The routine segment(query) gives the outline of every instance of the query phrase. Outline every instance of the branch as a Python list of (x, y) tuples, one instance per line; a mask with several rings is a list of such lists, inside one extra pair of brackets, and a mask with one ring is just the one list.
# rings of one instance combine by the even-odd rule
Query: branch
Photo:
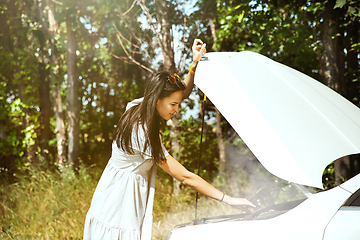
[[(154, 70), (151, 69), (140, 63), (131, 57), (132, 56), (124, 57), (118, 56), (114, 54), (112, 54), (112, 56), (118, 59), (125, 61), (127, 63), (131, 64), (131, 63), (136, 65), (147, 71), (152, 74), (154, 74)], [(127, 60), (131, 60), (131, 62), (129, 61)]]
[(163, 45), (160, 39), (158, 31), (157, 32), (153, 23), (153, 19), (150, 13), (146, 8), (145, 3), (144, 5), (144, 0), (137, 0), (141, 8), (144, 12), (148, 19), (150, 23), (150, 25), (152, 29), (158, 43), (162, 51), (163, 52), (167, 51), (165, 50)]
[[(132, 18), (131, 15), (129, 18), (123, 17), (124, 15), (129, 13), (131, 9), (133, 9), (137, 0), (135, 0), (132, 4), (132, 5), (124, 14), (120, 6), (117, 6), (117, 15), (127, 26), (126, 30), (127, 30), (130, 36), (129, 38), (125, 37), (113, 22), (114, 27), (117, 32), (117, 36), (120, 44), (125, 53), (130, 61), (125, 61), (126, 60), (122, 57), (117, 57), (117, 58), (122, 60), (128, 63), (132, 63), (137, 65), (149, 72), (152, 73), (155, 71), (151, 69), (140, 63), (133, 58), (137, 54), (143, 54), (141, 55), (150, 62), (151, 62), (151, 57), (149, 53), (146, 48), (142, 49), (141, 48), (141, 47), (144, 43), (143, 38), (145, 37), (139, 37), (136, 33), (135, 29), (132, 26), (134, 21), (130, 19), (136, 19), (136, 17)], [(122, 41), (124, 41), (129, 45), (129, 49), (127, 49)], [(132, 37), (135, 41), (135, 44), (133, 40), (132, 42)]]
[(122, 14), (125, 15), (130, 12), (133, 7), (134, 7), (136, 2), (138, 1), (136, 0), (134, 0), (130, 8), (124, 13)]
[(227, 144), (228, 143), (237, 136), (237, 134), (235, 130), (234, 133), (231, 135), (233, 136), (231, 136), (227, 139), (225, 140), (224, 144)]
[[(119, 32), (118, 33), (117, 37), (121, 46), (123, 50), (127, 56), (127, 60), (128, 58), (131, 62), (132, 63), (144, 69), (152, 74), (155, 72), (155, 71), (149, 68), (135, 60), (130, 54), (127, 50), (123, 43), (121, 38), (124, 38), (126, 41), (127, 39), (123, 37), (116, 27), (115, 24), (113, 24), (115, 29)], [(131, 63), (129, 62), (124, 60), (125, 58), (124, 57), (120, 57), (114, 54), (113, 55), (114, 57), (118, 59), (122, 60), (126, 61), (124, 62)], [(133, 45), (130, 41), (129, 43), (132, 45)], [(133, 51), (132, 53), (134, 53)]]
[[(140, 37), (138, 37), (135, 33), (136, 31), (131, 27), (132, 25), (126, 18), (122, 18), (122, 19), (125, 23), (127, 25), (127, 29), (129, 33), (135, 40), (138, 44), (134, 44), (134, 43), (127, 39), (123, 36), (118, 29), (116, 29), (118, 33), (120, 33), (121, 37), (135, 48), (140, 49), (140, 48), (144, 43), (143, 39), (145, 38), (144, 36)], [(150, 62), (151, 61), (151, 57), (149, 53), (145, 47), (144, 49), (142, 49), (143, 56)], [(150, 45), (150, 41), (149, 40), (148, 45)], [(147, 37), (150, 39), (151, 41), (151, 37)], [(140, 54), (140, 51), (139, 52)]]

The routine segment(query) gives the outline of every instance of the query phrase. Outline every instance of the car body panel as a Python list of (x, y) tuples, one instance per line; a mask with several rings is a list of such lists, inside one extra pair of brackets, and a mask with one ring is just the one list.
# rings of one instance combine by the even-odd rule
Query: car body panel
[(229, 53), (223, 52), (206, 54), (207, 60), (200, 61), (195, 76), (195, 84), (204, 92), (241, 137), (256, 157), (268, 171), (285, 180), (299, 184), (322, 188), (322, 174), (326, 166), (336, 159), (348, 155), (360, 152), (360, 109), (332, 90), (319, 82), (302, 73), (254, 52), (245, 51), (236, 53)]
[(341, 239), (350, 240), (360, 240), (360, 207), (342, 207), (335, 215), (331, 220), (326, 229), (324, 236), (324, 240), (337, 240)]
[(342, 184), (341, 185), (342, 188), (347, 190), (348, 191), (352, 193), (354, 193), (359, 189), (360, 185), (360, 174), (358, 174)]
[[(184, 228), (173, 229), (170, 240), (181, 240), (185, 239), (189, 240), (202, 239), (213, 240), (224, 239), (231, 240), (248, 238), (253, 239), (286, 240), (290, 239), (294, 240), (298, 239), (300, 240), (323, 239), (324, 232), (331, 219), (339, 213), (338, 211), (344, 203), (353, 193), (343, 189), (341, 185), (330, 190), (317, 193), (310, 197), (293, 209), (279, 216), (270, 219), (260, 220), (249, 220), (206, 224), (183, 227)], [(360, 174), (348, 181), (359, 185)], [(350, 214), (357, 215), (355, 219), (359, 217), (359, 212)], [(341, 219), (342, 212), (338, 215)], [(332, 229), (328, 232), (336, 231)], [(337, 219), (335, 219), (335, 224), (337, 223)], [(346, 238), (337, 238), (341, 240)]]

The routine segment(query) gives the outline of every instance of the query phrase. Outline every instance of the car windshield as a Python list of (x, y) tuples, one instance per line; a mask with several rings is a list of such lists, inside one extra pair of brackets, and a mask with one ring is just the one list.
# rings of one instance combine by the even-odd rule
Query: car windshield
[(263, 166), (256, 158), (240, 137), (236, 136), (236, 142), (230, 143), (226, 148), (230, 155), (229, 159), (231, 168), (241, 172), (239, 175), (240, 178), (245, 178), (244, 182), (246, 185), (244, 192), (246, 197), (247, 197), (253, 201), (261, 207), (266, 207), (270, 205), (306, 198), (317, 192), (322, 191), (319, 189), (297, 184), (284, 180), (272, 174), (267, 170)]
[[(229, 195), (235, 197), (245, 197), (257, 206), (256, 210), (250, 210), (251, 212), (271, 206), (283, 203), (301, 200), (306, 198), (319, 191), (320, 189), (299, 185), (286, 181), (275, 176), (265, 169), (238, 135), (234, 131), (230, 140), (225, 142), (226, 162), (225, 167), (215, 179), (216, 183), (220, 189)], [(205, 211), (201, 209), (208, 207), (205, 202), (202, 206), (200, 202), (199, 208), (202, 213), (200, 217), (208, 217), (220, 215), (238, 214), (243, 212), (236, 209), (219, 205), (212, 205)]]
[(240, 196), (244, 196), (260, 208), (267, 207), (271, 205), (292, 201), (306, 198), (319, 191), (319, 189), (296, 184), (282, 179), (272, 174), (264, 168), (262, 164), (259, 162), (246, 145), (238, 136), (234, 140), (225, 145), (226, 153), (226, 181), (228, 184), (227, 189), (228, 195)]

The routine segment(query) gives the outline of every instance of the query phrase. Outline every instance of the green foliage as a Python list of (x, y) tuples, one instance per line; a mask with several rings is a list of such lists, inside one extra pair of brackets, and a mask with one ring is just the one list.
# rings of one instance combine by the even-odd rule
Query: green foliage
[(347, 8), (347, 12), (346, 15), (351, 17), (353, 18), (360, 17), (360, 6), (358, 1), (354, 0), (336, 0), (336, 5), (335, 3), (334, 9), (338, 8), (342, 8), (346, 7)]
[(0, 147), (1, 151), (0, 158), (0, 166), (9, 170), (8, 173), (10, 178), (18, 166), (22, 164), (24, 159), (29, 155), (37, 155), (41, 150), (38, 148), (41, 129), (41, 115), (39, 109), (39, 93), (40, 79), (39, 61), (43, 61), (39, 56), (39, 46), (36, 40), (36, 33), (31, 17), (32, 12), (30, 10), (33, 6), (31, 1), (12, 1), (0, 4), (1, 9), (0, 18), (3, 23), (0, 38), (0, 56), (3, 62), (0, 68), (0, 108), (1, 112), (0, 117), (0, 130), (1, 138)]
[(317, 21), (308, 12), (315, 11), (312, 4), (308, 6), (300, 3), (263, 3), (260, 1), (250, 1), (239, 3), (236, 1), (228, 1), (218, 0), (217, 5), (219, 8), (217, 18), (216, 42), (212, 49), (219, 51), (239, 51), (248, 50), (255, 51), (303, 72), (319, 80), (318, 72), (319, 64), (317, 57), (317, 44), (313, 45), (314, 41), (313, 31), (306, 22)]

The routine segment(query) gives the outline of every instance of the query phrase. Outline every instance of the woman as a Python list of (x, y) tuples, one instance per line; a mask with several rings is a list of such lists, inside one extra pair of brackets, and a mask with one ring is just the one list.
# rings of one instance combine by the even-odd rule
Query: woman
[(166, 72), (159, 72), (149, 80), (146, 86), (143, 98), (135, 100), (128, 104), (126, 111), (120, 119), (114, 135), (114, 141), (112, 145), (112, 155), (95, 190), (91, 205), (85, 220), (84, 239), (101, 240), (99, 239), (146, 240), (151, 240), (152, 214), (157, 165), (177, 180), (203, 194), (233, 206), (255, 206), (246, 199), (238, 198), (233, 198), (224, 194), (196, 175), (186, 169), (167, 152), (161, 141), (161, 137), (159, 133), (161, 119), (168, 120), (179, 111), (180, 102), (189, 96), (193, 88), (195, 71), (198, 63), (206, 51), (206, 45), (197, 38), (192, 45), (193, 57), (193, 63), (190, 68), (190, 72), (182, 83), (179, 77), (175, 74), (170, 74)]

